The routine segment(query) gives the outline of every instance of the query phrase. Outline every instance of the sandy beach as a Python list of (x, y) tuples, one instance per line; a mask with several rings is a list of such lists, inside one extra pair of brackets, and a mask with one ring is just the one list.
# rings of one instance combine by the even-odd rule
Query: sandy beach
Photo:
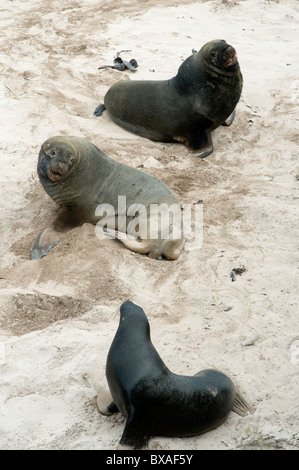
[[(299, 33), (299, 5), (297, 0), (155, 1), (77, 0), (2, 0), (0, 10), (1, 42), (0, 65), (1, 134), (0, 219), (0, 367), (2, 382), (0, 389), (0, 449), (59, 449), (116, 450), (126, 422), (118, 413), (108, 418), (99, 413), (96, 402), (108, 389), (105, 373), (106, 356), (118, 326), (120, 305), (128, 299), (142, 307), (150, 322), (152, 341), (167, 366), (178, 374), (192, 375), (205, 368), (218, 368), (230, 377), (254, 410), (243, 418), (232, 412), (225, 423), (215, 430), (191, 438), (152, 438), (147, 448), (154, 450), (192, 450), (299, 449), (298, 207), (299, 81), (298, 49)], [(72, 135), (88, 139), (113, 159), (152, 174), (165, 183), (183, 204), (203, 203), (203, 243), (199, 250), (185, 250), (177, 261), (154, 260), (128, 250), (116, 240), (98, 240), (93, 225), (87, 224), (66, 234), (61, 243), (40, 260), (31, 260), (30, 253), (36, 237), (54, 218), (59, 208), (41, 187), (36, 168), (39, 150), (45, 139), (56, 135)], [(236, 48), (244, 82), (242, 94), (232, 127), (219, 127), (212, 133), (214, 152), (203, 160), (189, 156), (185, 145), (154, 142), (125, 131), (112, 122), (107, 114), (96, 118), (92, 112), (101, 103), (108, 88), (119, 80), (166, 79), (174, 76), (183, 60), (212, 39), (224, 39)], [(137, 59), (137, 72), (97, 68), (112, 63), (117, 52), (123, 50), (125, 60)], [(244, 272), (231, 278), (232, 269), (242, 268)]]

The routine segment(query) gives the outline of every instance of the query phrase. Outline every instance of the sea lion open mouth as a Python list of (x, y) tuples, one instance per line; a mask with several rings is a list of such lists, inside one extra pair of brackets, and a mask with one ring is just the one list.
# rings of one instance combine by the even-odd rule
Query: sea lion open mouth
[(63, 177), (68, 170), (67, 166), (65, 165), (55, 163), (49, 168), (47, 173), (50, 180), (55, 181), (59, 180), (62, 176)]
[(49, 170), (48, 173), (48, 177), (53, 181), (55, 181), (61, 178), (62, 174), (60, 172)]
[(229, 45), (226, 50), (226, 54), (228, 58), (225, 63), (225, 67), (231, 67), (236, 64), (238, 59), (237, 58), (236, 51), (233, 47)]
[(225, 64), (225, 67), (229, 67), (235, 65), (238, 59), (236, 54), (235, 54), (227, 60)]

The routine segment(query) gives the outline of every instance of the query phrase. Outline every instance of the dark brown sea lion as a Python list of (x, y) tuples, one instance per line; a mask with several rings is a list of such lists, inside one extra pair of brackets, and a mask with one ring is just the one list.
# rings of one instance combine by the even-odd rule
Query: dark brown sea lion
[(198, 152), (197, 156), (203, 158), (213, 152), (213, 146), (210, 132), (221, 125), (231, 125), (235, 114), (235, 108), (241, 96), (243, 81), (235, 49), (223, 40), (215, 40), (207, 43), (197, 52), (186, 59), (179, 68), (177, 75), (169, 80), (157, 81), (142, 81), (130, 80), (118, 82), (109, 89), (104, 98), (104, 103), (96, 108), (94, 115), (99, 116), (106, 109), (114, 122), (127, 130), (152, 140), (163, 142), (182, 142), (189, 150)]
[(127, 300), (120, 308), (120, 319), (119, 326), (107, 356), (106, 369), (106, 375), (111, 395), (113, 400), (108, 406), (102, 407), (100, 395), (98, 399), (98, 406), (102, 414), (108, 415), (119, 412), (126, 418), (126, 424), (120, 442), (120, 446), (129, 446), (137, 449), (146, 446), (150, 438), (155, 436), (176, 437), (184, 437), (197, 435), (215, 428), (224, 422), (232, 410), (243, 416), (250, 410), (245, 400), (237, 393), (231, 379), (219, 371), (211, 369), (201, 371), (194, 376), (177, 375), (169, 370), (162, 360), (151, 341), (149, 322), (142, 308)]
[[(46, 192), (61, 208), (54, 222), (42, 231), (35, 242), (31, 255), (32, 259), (38, 259), (47, 254), (61, 239), (62, 234), (85, 223), (97, 224), (97, 234), (103, 233), (103, 226), (108, 233), (115, 234), (128, 249), (147, 255), (152, 258), (159, 259), (163, 256), (173, 260), (178, 258), (184, 246), (184, 239), (179, 204), (175, 196), (166, 185), (152, 175), (113, 160), (94, 145), (86, 140), (78, 137), (64, 136), (57, 136), (49, 139), (42, 145), (39, 155), (37, 170), (40, 181)], [(159, 223), (164, 216), (163, 223)]]

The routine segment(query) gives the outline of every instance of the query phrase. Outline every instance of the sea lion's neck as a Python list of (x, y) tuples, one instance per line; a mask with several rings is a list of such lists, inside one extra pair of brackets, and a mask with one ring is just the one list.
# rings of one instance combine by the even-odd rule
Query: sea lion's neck
[(234, 66), (232, 66), (228, 69), (219, 69), (221, 68), (215, 66), (209, 62), (206, 62), (207, 73), (212, 77), (215, 78), (219, 78), (219, 75), (223, 77), (228, 77), (229, 79), (236, 76), (237, 72), (238, 74), (239, 66), (237, 62)]
[(71, 188), (76, 187), (77, 194), (75, 195), (76, 199), (80, 199), (85, 201), (94, 200), (100, 200), (103, 192), (105, 193), (105, 186), (109, 180), (111, 185), (111, 178), (115, 171), (116, 166), (116, 162), (91, 143), (84, 140), (82, 143), (82, 149), (80, 143), (78, 146), (81, 156), (80, 161), (75, 173), (71, 176), (70, 184)]

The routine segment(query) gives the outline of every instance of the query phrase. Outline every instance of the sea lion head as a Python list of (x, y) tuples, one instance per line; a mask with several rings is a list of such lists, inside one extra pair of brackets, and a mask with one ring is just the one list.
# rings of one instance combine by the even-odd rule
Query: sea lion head
[(54, 182), (58, 182), (67, 177), (72, 173), (77, 166), (79, 161), (79, 156), (78, 152), (68, 137), (60, 136), (56, 136), (50, 138), (43, 143), (40, 150), (38, 164), (38, 174)]
[(239, 66), (236, 51), (233, 46), (229, 45), (225, 40), (214, 40), (205, 44), (200, 51), (203, 55), (206, 62), (207, 63), (219, 69), (224, 70), (227, 72), (231, 71), (235, 71)]
[(148, 325), (148, 321), (143, 309), (132, 302), (128, 300), (121, 305), (120, 310), (120, 325), (124, 322), (132, 322), (136, 327), (136, 322), (141, 325), (142, 324), (147, 326)]

